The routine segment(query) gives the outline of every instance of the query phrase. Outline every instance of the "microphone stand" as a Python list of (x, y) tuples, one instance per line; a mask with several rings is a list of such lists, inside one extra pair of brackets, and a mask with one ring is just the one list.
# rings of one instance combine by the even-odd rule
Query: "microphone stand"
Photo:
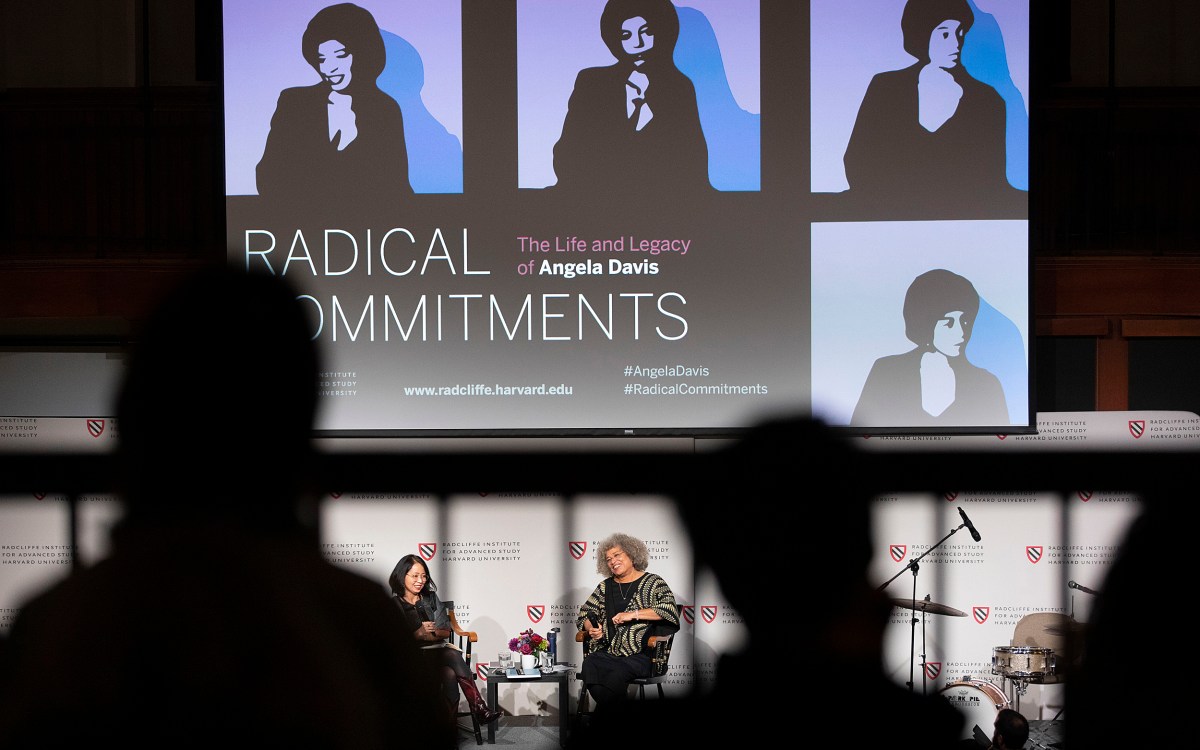
[[(1077, 590), (1084, 592), (1093, 596), (1099, 596), (1100, 592), (1079, 584), (1073, 580), (1068, 580), (1067, 585), (1068, 589)], [(1069, 617), (1073, 622), (1075, 619), (1074, 594), (1071, 594), (1070, 601), (1070, 613)]]
[[(917, 621), (916, 612), (918, 608), (916, 595), (917, 579), (919, 572), (919, 563), (924, 557), (939, 547), (958, 531), (966, 526), (965, 522), (951, 530), (936, 543), (920, 555), (914, 558), (893, 576), (878, 587), (876, 591), (882, 591), (907, 570), (911, 570), (913, 578), (912, 607), (914, 612), (910, 625), (910, 676), (907, 685), (911, 692), (915, 691), (914, 670), (915, 632)], [(926, 666), (926, 657), (925, 610), (921, 608), (922, 640), (922, 652), (921, 656), (922, 674), (922, 695), (926, 694), (927, 673)], [(930, 601), (930, 596), (926, 595), (923, 601)]]

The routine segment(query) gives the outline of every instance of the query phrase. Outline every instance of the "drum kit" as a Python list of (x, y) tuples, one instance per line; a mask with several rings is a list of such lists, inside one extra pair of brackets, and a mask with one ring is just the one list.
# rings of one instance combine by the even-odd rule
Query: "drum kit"
[[(991, 673), (1000, 677), (1001, 682), (999, 686), (989, 679), (978, 679), (968, 676), (947, 683), (939, 693), (967, 717), (964, 738), (971, 738), (976, 732), (976, 726), (989, 737), (996, 717), (1002, 709), (1011, 708), (1019, 711), (1021, 696), (1025, 695), (1030, 685), (1062, 684), (1072, 660), (1066, 658), (1077, 638), (1082, 635), (1082, 625), (1069, 616), (1059, 613), (1044, 612), (1027, 615), (1019, 621), (1014, 631), (1013, 645), (993, 647)], [(893, 606), (944, 616), (963, 617), (967, 613), (952, 607), (932, 601), (926, 596), (924, 600), (892, 599)]]

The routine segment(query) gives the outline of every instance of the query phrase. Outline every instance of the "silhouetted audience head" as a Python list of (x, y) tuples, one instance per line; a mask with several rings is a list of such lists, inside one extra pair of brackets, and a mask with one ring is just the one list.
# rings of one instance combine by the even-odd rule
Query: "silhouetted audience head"
[(1000, 710), (994, 723), (995, 732), (992, 740), (995, 750), (1019, 750), (1023, 748), (1029, 736), (1030, 730), (1028, 719), (1022, 714), (1012, 709), (1006, 708)]
[[(714, 476), (705, 479), (695, 502), (686, 498), (679, 510), (693, 544), (697, 563), (711, 569), (729, 603), (745, 620), (752, 637), (760, 628), (766, 633), (779, 614), (780, 598), (763, 594), (763, 575), (793, 574), (805, 597), (821, 601), (823, 611), (835, 610), (868, 591), (867, 573), (872, 554), (868, 497), (853, 487), (853, 468), (858, 454), (845, 436), (816, 420), (782, 418), (753, 427), (744, 437), (714, 457)], [(784, 506), (820, 522), (803, 537), (804, 555), (772, 528)], [(799, 467), (839, 467), (839, 482), (832, 490), (818, 490)], [(756, 574), (750, 574), (731, 552), (731, 544), (753, 544)], [(809, 571), (802, 567), (804, 558), (831, 561)]]
[[(744, 621), (749, 641), (745, 648), (724, 653), (716, 666), (715, 684), (679, 699), (623, 701), (613, 714), (596, 714), (591, 725), (570, 736), (572, 749), (606, 748), (666, 731), (678, 745), (745, 744), (749, 724), (774, 711), (787, 712), (802, 704), (816, 721), (804, 724), (802, 744), (814, 747), (855, 747), (886, 743), (899, 730), (928, 750), (956, 748), (965, 718), (941, 696), (917, 694), (893, 681), (883, 669), (883, 639), (892, 604), (869, 580), (873, 543), (867, 457), (855, 448), (848, 437), (814, 418), (778, 418), (758, 425), (702, 462), (692, 487), (678, 497), (677, 509), (691, 540), (697, 568), (711, 570), (726, 601)], [(814, 681), (808, 686), (777, 678), (780, 669), (798, 652)], [(837, 477), (831, 485), (811, 480), (812, 466)], [(853, 696), (872, 695), (870, 712)], [(752, 557), (739, 553), (752, 548)]]
[(456, 739), (452, 718), (435, 688), (437, 676), (419, 650), (402, 613), (378, 583), (325, 559), (314, 532), (298, 515), (302, 472), (316, 456), (309, 438), (315, 412), (318, 361), (302, 306), (282, 280), (222, 266), (200, 271), (173, 288), (147, 319), (133, 350), (119, 399), (118, 443), (128, 514), (111, 532), (109, 553), (23, 602), (0, 658), (0, 747), (113, 745), (140, 747), (214, 747), (222, 744), (300, 747), (447, 747)]
[(223, 267), (202, 270), (181, 282), (149, 316), (135, 342), (117, 404), (118, 445), (127, 510), (133, 518), (225, 512), (271, 522), (284, 522), (306, 480), (302, 473), (311, 453), (311, 431), (316, 411), (318, 358), (304, 310), (289, 286), (278, 277)]
[(1127, 655), (1133, 643), (1152, 644), (1157, 654), (1174, 658), (1177, 652), (1171, 648), (1177, 628), (1170, 626), (1172, 607), (1188, 597), (1163, 588), (1165, 581), (1182, 573), (1186, 585), (1187, 573), (1194, 566), (1191, 543), (1181, 532), (1186, 530), (1180, 502), (1188, 493), (1182, 477), (1146, 477), (1146, 486), (1157, 489), (1139, 494), (1144, 507), (1120, 541), (1119, 550), (1106, 575), (1083, 632), (1083, 656), (1065, 686), (1066, 739), (1070, 748), (1143, 748), (1180, 746), (1189, 734), (1185, 717), (1177, 712), (1162, 714), (1164, 696), (1185, 695), (1193, 688), (1190, 670), (1171, 667), (1152, 671), (1154, 680), (1144, 685), (1131, 678)]

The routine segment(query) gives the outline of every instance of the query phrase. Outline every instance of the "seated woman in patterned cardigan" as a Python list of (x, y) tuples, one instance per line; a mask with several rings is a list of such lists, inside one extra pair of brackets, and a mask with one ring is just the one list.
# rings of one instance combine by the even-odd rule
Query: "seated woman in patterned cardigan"
[(674, 633), (679, 629), (679, 610), (673, 593), (663, 577), (645, 571), (649, 563), (649, 551), (642, 541), (626, 534), (616, 532), (598, 544), (597, 573), (610, 575), (600, 582), (580, 610), (576, 625), (584, 634), (584, 657), (580, 674), (598, 713), (627, 697), (627, 685), (635, 678), (652, 676), (653, 665), (647, 642), (650, 636)]

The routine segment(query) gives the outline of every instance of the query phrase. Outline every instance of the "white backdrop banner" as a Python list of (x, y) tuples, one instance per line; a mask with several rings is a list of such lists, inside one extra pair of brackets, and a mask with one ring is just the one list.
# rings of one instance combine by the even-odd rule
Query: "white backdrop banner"
[[(672, 652), (668, 694), (711, 685), (719, 656), (741, 649), (747, 633), (708, 571), (695, 569), (690, 542), (667, 497), (622, 495), (560, 497), (486, 491), (446, 498), (402, 493), (330, 494), (322, 504), (322, 546), (326, 558), (386, 587), (388, 576), (399, 557), (414, 552), (426, 559), (443, 598), (454, 601), (460, 625), (478, 633), (474, 665), (482, 682), (511, 637), (528, 628), (543, 635), (559, 627), (559, 660), (578, 666), (583, 655), (574, 637), (577, 609), (602, 577), (596, 570), (599, 540), (620, 531), (645, 540), (651, 552), (650, 568), (668, 581), (682, 610), (682, 628)], [(914, 494), (880, 496), (875, 502), (873, 579), (894, 600), (929, 599), (941, 613), (895, 607), (885, 640), (885, 666), (897, 682), (928, 694), (973, 681), (984, 701), (992, 694), (980, 686), (992, 685), (1031, 718), (1053, 718), (1062, 705), (1062, 685), (1028, 685), (993, 670), (997, 649), (1011, 647), (1016, 624), (1027, 614), (1059, 613), (1085, 628), (1094, 597), (1119, 550), (1123, 533), (1139, 509), (1138, 497), (1083, 486), (1069, 489), (1066, 497), (1035, 492), (979, 493), (968, 487), (941, 496)], [(1200, 442), (1200, 417), (1190, 412), (1050, 412), (1039, 415), (1037, 436), (886, 436), (859, 438), (865, 450), (1045, 449), (1194, 450)], [(60, 494), (0, 497), (0, 631), (6, 631), (26, 597), (68, 574), (67, 502)], [(115, 445), (116, 424), (102, 418), (0, 418), (0, 451), (108, 451)], [(85, 563), (107, 555), (107, 532), (119, 515), (119, 504), (109, 495), (91, 495), (80, 498), (78, 553)], [(499, 691), (501, 707), (511, 714), (547, 714), (558, 704), (554, 685), (514, 685)], [(765, 525), (758, 544), (793, 543), (794, 527)], [(982, 535), (978, 543), (960, 525), (960, 507)], [(571, 684), (573, 706), (580, 686)]]
[[(509, 640), (528, 628), (543, 636), (558, 627), (558, 660), (579, 666), (582, 658), (581, 646), (574, 641), (579, 607), (603, 577), (597, 571), (598, 542), (613, 532), (628, 533), (646, 542), (651, 556), (649, 569), (665, 578), (682, 607), (697, 611), (691, 549), (670, 498), (639, 496), (582, 496), (568, 502), (559, 497), (487, 492), (452, 496), (443, 506), (432, 496), (350, 494), (327, 498), (322, 508), (323, 547), (327, 558), (385, 586), (396, 561), (407, 554), (418, 554), (427, 562), (442, 599), (453, 601), (459, 625), (478, 634), (474, 650), (477, 676), (486, 682), (487, 670), (508, 647)], [(554, 685), (507, 684), (499, 693), (500, 705), (511, 714), (534, 714), (558, 705)], [(667, 691), (686, 690), (692, 683), (693, 625), (686, 620), (671, 656), (671, 678)], [(574, 701), (579, 685), (572, 685)]]

